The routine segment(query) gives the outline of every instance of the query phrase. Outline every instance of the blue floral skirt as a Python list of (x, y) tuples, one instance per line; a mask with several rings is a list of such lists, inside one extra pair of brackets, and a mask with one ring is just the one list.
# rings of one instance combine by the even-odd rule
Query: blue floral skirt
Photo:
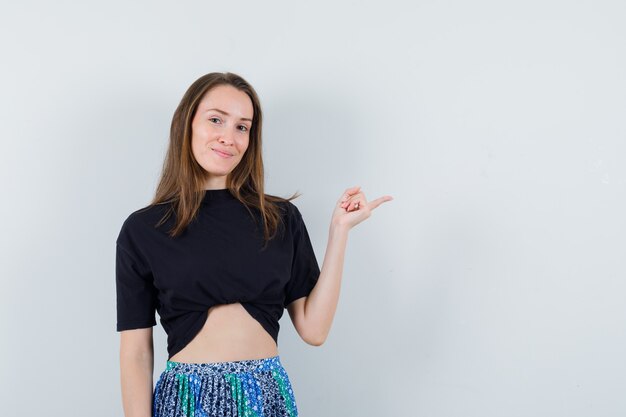
[(267, 358), (225, 362), (189, 363), (166, 361), (166, 368), (161, 374), (155, 386), (153, 397), (153, 417), (233, 417), (237, 416), (256, 417), (297, 417), (298, 413), (295, 398), (287, 372), (283, 367), (278, 356)]

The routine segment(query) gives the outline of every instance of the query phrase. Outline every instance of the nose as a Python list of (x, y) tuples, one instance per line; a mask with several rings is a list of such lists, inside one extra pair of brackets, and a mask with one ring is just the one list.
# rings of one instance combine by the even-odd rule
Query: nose
[(234, 141), (234, 137), (233, 139), (234, 133), (229, 129), (225, 129), (221, 136), (220, 137), (220, 142), (227, 144), (232, 144)]
[(219, 142), (223, 144), (228, 145), (232, 144), (233, 140), (232, 141), (232, 137), (229, 133), (225, 133), (219, 137)]

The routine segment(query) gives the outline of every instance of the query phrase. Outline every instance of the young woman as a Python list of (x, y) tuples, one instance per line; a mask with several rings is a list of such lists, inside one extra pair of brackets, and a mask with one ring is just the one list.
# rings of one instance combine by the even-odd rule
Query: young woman
[[(318, 346), (324, 342), (329, 332), (338, 301), (348, 230), (370, 216), (372, 210), (392, 198), (386, 195), (368, 203), (359, 186), (347, 189), (336, 202), (329, 228), (329, 239), (322, 267), (320, 271), (302, 215), (290, 200), (264, 193), (264, 171), (262, 157), (262, 112), (256, 92), (242, 77), (232, 73), (210, 73), (199, 78), (189, 87), (173, 116), (169, 145), (156, 195), (149, 205), (131, 213), (123, 223), (116, 242), (117, 331), (121, 332), (120, 345), (120, 364), (123, 407), (126, 417), (237, 416), (298, 416), (295, 395), (277, 350), (278, 322), (286, 308), (299, 336), (308, 344)], [(153, 373), (154, 363), (152, 329), (157, 311), (167, 336), (168, 359), (153, 391)]]

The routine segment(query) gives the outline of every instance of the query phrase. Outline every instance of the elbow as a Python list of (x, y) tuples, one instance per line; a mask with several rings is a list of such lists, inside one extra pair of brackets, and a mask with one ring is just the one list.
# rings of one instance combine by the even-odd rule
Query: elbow
[(319, 334), (321, 335), (316, 335), (308, 336), (308, 337), (304, 339), (306, 343), (312, 346), (316, 346), (317, 347), (322, 345), (326, 341), (327, 335), (325, 334)]
[(322, 345), (324, 342), (324, 340), (322, 339), (308, 339), (310, 340), (305, 340), (307, 344), (318, 347)]

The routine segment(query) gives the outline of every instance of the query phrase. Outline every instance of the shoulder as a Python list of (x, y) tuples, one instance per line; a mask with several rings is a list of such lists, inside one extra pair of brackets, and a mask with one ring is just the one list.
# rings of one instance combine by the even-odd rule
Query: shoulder
[(289, 200), (283, 197), (278, 196), (270, 194), (265, 194), (266, 201), (268, 200), (275, 204), (279, 209), (281, 213), (283, 218), (287, 220), (291, 220), (300, 216), (300, 212), (298, 209), (297, 205), (293, 203)]
[(126, 246), (135, 244), (153, 232), (157, 224), (166, 214), (169, 208), (170, 204), (157, 204), (142, 207), (133, 211), (124, 218), (117, 239), (117, 243)]
[(285, 200), (278, 203), (281, 209), (283, 215), (286, 221), (291, 224), (296, 224), (302, 220), (302, 215), (297, 205), (290, 201), (285, 199)]
[(285, 228), (290, 236), (292, 236), (302, 228), (302, 216), (297, 205), (290, 200), (284, 197), (273, 195), (265, 194), (266, 199), (270, 201), (278, 207), (280, 214), (280, 228)]
[(284, 214), (286, 223), (292, 234), (296, 234), (300, 232), (304, 227), (305, 229), (304, 220), (302, 214), (297, 205), (287, 200), (284, 204), (285, 211)]
[(284, 201), (279, 203), (282, 209), (283, 209), (283, 213), (287, 215), (288, 216), (292, 216), (298, 212), (298, 208), (295, 204), (288, 200), (284, 200)]

